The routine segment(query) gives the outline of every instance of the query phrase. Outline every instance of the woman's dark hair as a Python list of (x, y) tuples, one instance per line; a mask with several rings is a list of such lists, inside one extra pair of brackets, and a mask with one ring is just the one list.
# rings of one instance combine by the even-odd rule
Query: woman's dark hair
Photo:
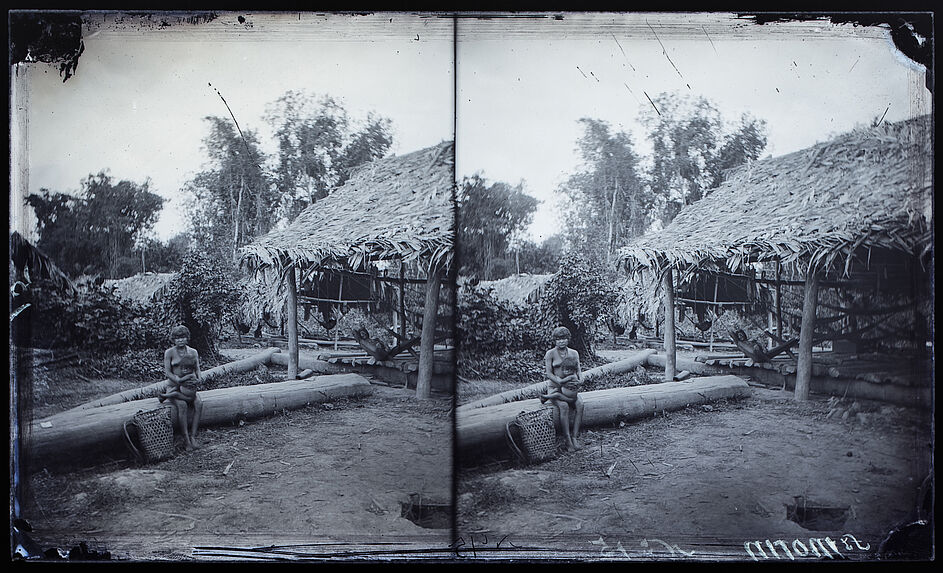
[(563, 338), (570, 339), (571, 337), (570, 331), (565, 326), (559, 326), (552, 331), (552, 339), (555, 341)]
[(191, 335), (189, 330), (186, 326), (182, 325), (178, 325), (171, 330), (170, 335), (171, 339), (177, 339), (175, 338), (185, 337), (189, 339)]

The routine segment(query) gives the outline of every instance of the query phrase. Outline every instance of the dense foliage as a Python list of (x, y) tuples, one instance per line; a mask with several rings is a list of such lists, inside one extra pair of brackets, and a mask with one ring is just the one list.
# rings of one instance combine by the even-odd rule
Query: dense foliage
[(616, 282), (609, 271), (596, 261), (577, 253), (571, 253), (564, 256), (557, 272), (545, 285), (539, 304), (541, 327), (535, 331), (542, 347), (548, 348), (552, 345), (551, 332), (554, 327), (561, 325), (567, 327), (571, 334), (570, 347), (575, 349), (584, 357), (594, 356), (593, 343), (598, 325), (608, 317), (618, 303), (618, 291)]
[(160, 344), (164, 338), (164, 328), (150, 308), (130, 302), (118, 297), (109, 289), (91, 285), (74, 295), (65, 294), (48, 281), (41, 280), (29, 285), (32, 297), (31, 320), (31, 343), (36, 348), (76, 348), (97, 353), (116, 353), (131, 349), (151, 348)]
[(154, 225), (162, 208), (164, 199), (150, 191), (148, 181), (140, 184), (124, 180), (116, 182), (104, 170), (95, 175), (90, 175), (81, 182), (81, 191), (75, 195), (41, 189), (40, 194), (30, 194), (26, 200), (36, 214), (39, 237), (37, 247), (48, 255), (59, 267), (72, 276), (84, 274), (99, 274), (109, 278), (123, 278), (140, 271), (140, 258), (133, 253), (134, 247)]
[[(217, 342), (221, 329), (241, 307), (242, 292), (239, 288), (235, 268), (223, 259), (214, 257), (199, 249), (191, 249), (184, 258), (180, 271), (156, 304), (163, 323), (170, 325), (181, 324), (187, 326), (191, 333), (191, 345), (199, 351), (205, 361), (214, 362), (218, 359)], [(168, 330), (162, 333), (168, 345)]]
[(599, 120), (584, 118), (580, 120), (585, 133), (577, 142), (582, 165), (559, 189), (566, 198), (564, 220), (571, 248), (592, 257), (607, 261), (613, 257), (617, 248), (633, 237), (641, 235), (649, 225), (654, 199), (640, 172), (640, 158), (635, 152), (630, 134), (626, 132), (612, 132), (608, 124)]
[(509, 302), (497, 299), (489, 289), (465, 284), (459, 290), (457, 305), (457, 330), (463, 356), (501, 353), (505, 351), (531, 349), (535, 347), (536, 340), (534, 336), (536, 328), (531, 313)]
[(522, 184), (513, 187), (503, 182), (489, 183), (478, 174), (464, 179), (457, 192), (458, 212), (457, 222), (459, 255), (461, 263), (460, 273), (465, 276), (475, 276), (481, 280), (491, 280), (504, 277), (515, 272), (516, 262), (508, 248), (530, 223), (539, 201), (523, 192)]

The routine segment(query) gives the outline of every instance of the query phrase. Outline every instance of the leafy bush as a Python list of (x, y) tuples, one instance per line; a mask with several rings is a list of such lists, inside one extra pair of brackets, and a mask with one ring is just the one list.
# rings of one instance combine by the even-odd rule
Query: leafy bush
[(152, 348), (161, 343), (161, 326), (147, 307), (119, 298), (109, 289), (91, 285), (74, 295), (64, 294), (48, 281), (40, 280), (30, 286), (33, 304), (32, 313), (32, 346), (43, 348), (75, 348), (86, 349), (94, 352), (117, 353), (132, 349)]
[(535, 333), (541, 346), (548, 348), (552, 345), (551, 334), (553, 328), (561, 325), (567, 327), (571, 334), (570, 346), (578, 351), (584, 359), (594, 355), (593, 346), (594, 335), (600, 320), (608, 318), (618, 303), (618, 290), (615, 279), (599, 264), (578, 254), (568, 254), (562, 260), (558, 271), (546, 284), (539, 302), (540, 323)]
[(533, 337), (535, 326), (530, 313), (517, 305), (497, 299), (490, 290), (475, 286), (463, 285), (459, 292), (457, 303), (457, 329), (463, 354), (469, 355), (488, 354), (496, 354), (509, 350), (533, 349), (536, 341)]
[(161, 323), (165, 325), (161, 335), (167, 345), (170, 325), (181, 324), (187, 326), (191, 333), (191, 345), (198, 350), (204, 359), (214, 363), (218, 361), (217, 341), (223, 324), (228, 323), (233, 314), (241, 308), (242, 291), (239, 289), (234, 267), (227, 264), (223, 258), (214, 257), (198, 249), (193, 249), (184, 257), (180, 270), (159, 299), (151, 308), (160, 316)]

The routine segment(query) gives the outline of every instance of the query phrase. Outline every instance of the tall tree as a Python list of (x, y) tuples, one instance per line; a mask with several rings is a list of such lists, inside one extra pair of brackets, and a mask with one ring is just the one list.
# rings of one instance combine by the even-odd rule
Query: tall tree
[(121, 278), (133, 273), (133, 269), (123, 272), (122, 260), (130, 258), (136, 241), (155, 224), (163, 205), (164, 198), (149, 191), (149, 181), (140, 184), (125, 180), (116, 181), (103, 170), (82, 180), (80, 194), (51, 193), (47, 188), (27, 197), (26, 202), (33, 207), (37, 217), (39, 236), (38, 247), (48, 254), (61, 267), (74, 275), (98, 273), (108, 278)]
[(277, 219), (278, 192), (271, 178), (264, 168), (267, 158), (261, 150), (256, 131), (248, 130), (240, 133), (232, 122), (220, 117), (205, 117), (211, 130), (203, 142), (210, 160), (210, 169), (200, 172), (187, 182), (185, 188), (191, 196), (188, 212), (193, 233), (197, 242), (228, 256), (235, 258), (238, 248), (272, 229)]
[(330, 190), (344, 183), (353, 167), (383, 157), (392, 145), (391, 124), (389, 120), (370, 113), (358, 130), (341, 104), (330, 96), (317, 97), (302, 91), (289, 91), (267, 108), (266, 119), (274, 128), (278, 146), (277, 183), (282, 195), (281, 206), (283, 216), (290, 221), (307, 206), (328, 194)]
[(585, 132), (576, 144), (582, 160), (582, 167), (559, 188), (566, 198), (566, 210), (564, 218), (568, 241), (573, 249), (600, 260), (610, 261), (619, 246), (629, 239), (642, 234), (648, 226), (652, 198), (639, 173), (639, 158), (634, 150), (630, 134), (621, 131), (613, 133), (606, 121), (584, 118), (580, 120)]
[(471, 177), (464, 178), (457, 195), (458, 209), (458, 247), (461, 264), (460, 274), (477, 277), (482, 280), (491, 280), (507, 276), (513, 267), (506, 261), (499, 265), (499, 261), (506, 259), (510, 254), (508, 247), (515, 236), (523, 232), (530, 223), (539, 201), (523, 192), (523, 182), (514, 187), (502, 182), (488, 183), (482, 176), (476, 174)]
[(729, 128), (713, 103), (702, 97), (696, 98), (675, 93), (662, 93), (653, 100), (654, 107), (642, 108), (641, 121), (649, 130), (649, 138), (653, 147), (650, 186), (656, 198), (659, 217), (663, 224), (669, 223), (684, 206), (692, 203), (707, 195), (724, 180), (726, 171), (758, 158), (766, 146), (766, 123), (743, 113), (737, 125)]

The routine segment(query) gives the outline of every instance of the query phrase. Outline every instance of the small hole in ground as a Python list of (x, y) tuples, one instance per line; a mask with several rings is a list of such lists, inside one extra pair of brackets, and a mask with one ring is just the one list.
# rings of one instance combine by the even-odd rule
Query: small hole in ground
[(849, 506), (826, 506), (813, 503), (801, 496), (794, 496), (795, 504), (786, 504), (786, 518), (806, 529), (816, 531), (827, 531), (839, 529), (843, 526), (849, 515)]
[(447, 529), (451, 527), (452, 506), (449, 504), (423, 499), (419, 494), (410, 494), (408, 501), (401, 502), (402, 510), (401, 516), (411, 521), (420, 527), (432, 529)]

